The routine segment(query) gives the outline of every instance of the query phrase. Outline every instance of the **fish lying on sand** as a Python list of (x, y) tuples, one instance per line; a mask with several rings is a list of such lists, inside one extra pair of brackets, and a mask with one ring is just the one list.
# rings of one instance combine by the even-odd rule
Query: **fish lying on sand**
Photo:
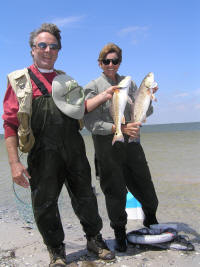
[[(153, 72), (149, 72), (142, 81), (140, 86), (136, 93), (132, 111), (131, 121), (134, 122), (145, 122), (146, 120), (146, 114), (150, 104), (151, 100), (155, 100), (155, 97), (152, 89), (157, 86), (157, 84), (154, 80), (154, 76)], [(129, 142), (135, 141), (137, 139), (130, 137), (129, 140)]]
[(131, 76), (127, 76), (118, 84), (119, 88), (120, 89), (115, 89), (112, 99), (111, 109), (111, 113), (113, 118), (114, 124), (116, 128), (112, 142), (112, 144), (113, 146), (116, 141), (124, 142), (124, 137), (121, 130), (121, 124), (125, 124), (124, 110), (128, 99), (128, 92), (131, 82)]

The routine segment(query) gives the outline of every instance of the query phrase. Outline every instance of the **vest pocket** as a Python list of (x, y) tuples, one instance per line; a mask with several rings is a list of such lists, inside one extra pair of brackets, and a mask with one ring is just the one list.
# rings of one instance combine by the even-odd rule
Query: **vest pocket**
[(30, 151), (33, 146), (35, 142), (35, 139), (33, 135), (32, 131), (30, 127), (30, 116), (26, 113), (18, 112), (17, 116), (19, 121), (20, 125), (18, 129), (19, 147), (20, 151), (21, 151), (24, 153), (26, 153)]

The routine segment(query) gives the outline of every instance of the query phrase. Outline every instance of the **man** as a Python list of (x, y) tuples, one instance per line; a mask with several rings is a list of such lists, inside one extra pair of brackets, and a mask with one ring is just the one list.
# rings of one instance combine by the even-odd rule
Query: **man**
[[(61, 45), (61, 40), (60, 31), (56, 25), (44, 23), (41, 27), (30, 34), (30, 40), (31, 54), (33, 58), (33, 64), (26, 69), (13, 72), (8, 75), (8, 87), (5, 95), (3, 120), (4, 118), (5, 139), (12, 176), (14, 182), (26, 188), (30, 183), (34, 216), (38, 228), (46, 245), (50, 255), (50, 266), (67, 266), (64, 242), (64, 233), (58, 208), (58, 198), (62, 188), (63, 184), (65, 184), (71, 199), (72, 205), (75, 212), (79, 219), (87, 238), (87, 248), (103, 260), (114, 260), (114, 253), (109, 250), (100, 233), (102, 226), (102, 221), (98, 213), (97, 201), (92, 189), (91, 182), (91, 170), (86, 156), (84, 143), (79, 131), (79, 125), (77, 117), (80, 119), (83, 114), (84, 97), (82, 97), (81, 104), (78, 108), (78, 113), (71, 114), (70, 95), (69, 87), (74, 83), (70, 77), (60, 71), (56, 71), (54, 67)], [(60, 107), (57, 95), (59, 90), (67, 90), (68, 98), (69, 102), (67, 107)], [(18, 146), (22, 152), (29, 152), (28, 157), (28, 169), (21, 163), (18, 153)], [(67, 82), (72, 83), (67, 87)], [(81, 86), (77, 88), (81, 91)], [(54, 100), (52, 96), (53, 89)], [(73, 89), (71, 92), (73, 98)]]

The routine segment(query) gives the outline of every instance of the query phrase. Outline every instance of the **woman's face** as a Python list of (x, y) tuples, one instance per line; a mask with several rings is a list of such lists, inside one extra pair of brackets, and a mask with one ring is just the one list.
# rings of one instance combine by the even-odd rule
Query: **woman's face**
[(99, 61), (99, 65), (102, 69), (105, 75), (112, 79), (112, 78), (116, 76), (115, 75), (117, 72), (120, 65), (119, 59), (117, 53), (115, 52), (111, 52), (106, 55), (105, 59), (100, 62)]

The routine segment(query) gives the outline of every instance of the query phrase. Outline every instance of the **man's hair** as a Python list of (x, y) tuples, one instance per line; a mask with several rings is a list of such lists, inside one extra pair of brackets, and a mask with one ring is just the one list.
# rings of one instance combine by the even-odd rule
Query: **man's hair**
[(120, 61), (121, 64), (122, 58), (122, 52), (121, 48), (119, 48), (116, 44), (112, 43), (109, 43), (105, 45), (100, 52), (98, 59), (99, 63), (100, 62), (106, 57), (108, 53), (113, 53), (113, 52), (117, 53), (118, 57)]
[(61, 37), (60, 32), (61, 32), (58, 27), (54, 24), (50, 23), (44, 23), (40, 26), (41, 27), (37, 29), (30, 33), (30, 37), (29, 42), (31, 48), (33, 47), (35, 40), (35, 39), (39, 34), (43, 32), (47, 32), (53, 35), (54, 35), (57, 40), (59, 47), (60, 50), (62, 46), (61, 45)]

